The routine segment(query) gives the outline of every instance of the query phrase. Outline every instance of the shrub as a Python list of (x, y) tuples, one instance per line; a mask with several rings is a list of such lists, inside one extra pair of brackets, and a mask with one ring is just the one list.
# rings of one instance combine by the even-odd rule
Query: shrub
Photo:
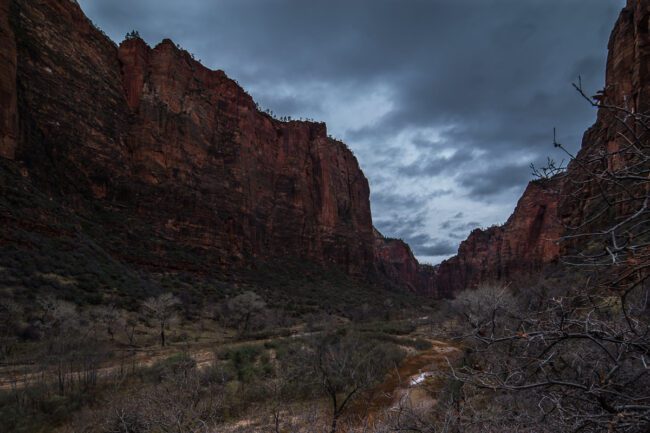
[(145, 373), (145, 377), (153, 381), (161, 382), (161, 381), (178, 376), (187, 376), (192, 371), (196, 369), (196, 362), (188, 353), (182, 352), (173, 355), (165, 359), (158, 361), (149, 368)]

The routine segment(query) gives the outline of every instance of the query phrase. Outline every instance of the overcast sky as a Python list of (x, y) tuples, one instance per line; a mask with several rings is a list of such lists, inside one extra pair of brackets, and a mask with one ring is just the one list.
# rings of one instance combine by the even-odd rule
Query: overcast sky
[(503, 223), (511, 213), (530, 176), (529, 163), (542, 164), (548, 156), (563, 159), (552, 147), (553, 128), (557, 127), (559, 140), (573, 150), (578, 149), (583, 131), (594, 122), (595, 112), (572, 91), (571, 84), (580, 74), (584, 87), (594, 92), (603, 87), (608, 36), (625, 0), (137, 0), (78, 0), (87, 15), (119, 44), (126, 32), (136, 28), (152, 47), (164, 38), (172, 38), (212, 69), (221, 69), (238, 81), (261, 105), (281, 116), (306, 117), (327, 121), (329, 133), (344, 140), (354, 152), (370, 182), (373, 221), (384, 235), (407, 240), (421, 261), (435, 264), (456, 252), (459, 243), (475, 228)]

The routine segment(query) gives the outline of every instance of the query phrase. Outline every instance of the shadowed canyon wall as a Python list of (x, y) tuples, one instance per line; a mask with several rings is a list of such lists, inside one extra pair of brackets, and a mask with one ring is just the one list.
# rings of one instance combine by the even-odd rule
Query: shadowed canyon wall
[[(374, 270), (374, 242), (367, 181), (355, 157), (344, 143), (328, 138), (325, 124), (299, 121), (281, 122), (258, 110), (250, 95), (221, 71), (208, 70), (168, 39), (152, 49), (139, 38), (124, 41), (118, 48), (86, 18), (77, 3), (69, 0), (1, 1), (2, 68), (0, 72), (1, 124), (0, 156), (20, 163), (24, 175), (42, 190), (61, 198), (70, 206), (94, 219), (92, 206), (119, 216), (123, 221), (106, 222), (103, 227), (122, 240), (108, 248), (122, 259), (165, 268), (184, 267), (168, 254), (168, 246), (181, 245), (211, 256), (213, 266), (224, 268), (287, 255), (339, 266), (350, 275), (365, 277)], [(149, 259), (129, 252), (129, 245), (145, 243)]]

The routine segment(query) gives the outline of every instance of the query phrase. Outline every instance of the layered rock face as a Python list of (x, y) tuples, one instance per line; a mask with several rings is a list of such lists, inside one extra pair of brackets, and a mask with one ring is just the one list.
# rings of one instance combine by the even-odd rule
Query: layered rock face
[(169, 252), (183, 247), (210, 258), (209, 267), (222, 268), (245, 266), (256, 260), (288, 256), (339, 266), (351, 275), (366, 276), (374, 270), (374, 242), (367, 181), (355, 157), (343, 143), (328, 138), (324, 123), (278, 121), (259, 111), (251, 97), (221, 71), (208, 70), (167, 39), (152, 49), (139, 39), (129, 39), (117, 47), (87, 20), (77, 3), (69, 0), (3, 0), (0, 4), (2, 63), (0, 70), (1, 130), (0, 155), (22, 166), (24, 175), (40, 188), (91, 220), (100, 222), (111, 238), (106, 247), (118, 259), (161, 268), (176, 268), (182, 261)]
[[(84, 230), (117, 260), (159, 271), (231, 269), (279, 257), (305, 258), (323, 264), (334, 264), (356, 277), (378, 278), (389, 285), (436, 297), (450, 297), (462, 289), (490, 281), (509, 281), (536, 272), (565, 253), (568, 244), (557, 245), (564, 226), (582, 223), (593, 213), (592, 204), (598, 193), (597, 185), (555, 180), (531, 182), (506, 225), (473, 232), (460, 246), (458, 255), (434, 268), (418, 264), (408, 245), (373, 232), (367, 181), (354, 157), (344, 144), (327, 137), (325, 124), (309, 122), (281, 122), (259, 111), (251, 97), (221, 71), (208, 70), (168, 39), (152, 48), (136, 37), (116, 46), (84, 16), (77, 3), (69, 0), (0, 0), (0, 156), (14, 165), (10, 173), (18, 173), (41, 192), (90, 224), (73, 229)], [(629, 1), (611, 36), (604, 102), (637, 111), (648, 109), (648, 64), (650, 8), (647, 1)], [(618, 127), (607, 110), (600, 110), (596, 124), (586, 133), (579, 157), (615, 152), (619, 145)], [(3, 211), (0, 243), (10, 243), (12, 229), (54, 231), (46, 214), (34, 216), (29, 222)], [(575, 162), (570, 165), (566, 178), (581, 179)], [(605, 163), (616, 164), (614, 155)]]
[(152, 50), (140, 38), (123, 42), (118, 51), (123, 74), (123, 84), (133, 123), (126, 141), (132, 150), (131, 159), (135, 176), (149, 187), (174, 190), (173, 196), (178, 196), (179, 185), (187, 188), (185, 202), (194, 202), (190, 210), (182, 202), (170, 205), (168, 199), (156, 201), (148, 219), (155, 220), (161, 211), (172, 216), (160, 230), (168, 236), (184, 242), (190, 241), (212, 249), (221, 249), (224, 260), (287, 254), (311, 258), (323, 262), (335, 262), (351, 274), (363, 274), (372, 266), (372, 230), (368, 184), (355, 158), (345, 145), (328, 138), (325, 124), (306, 122), (280, 122), (258, 111), (252, 98), (222, 72), (208, 70), (167, 39)]

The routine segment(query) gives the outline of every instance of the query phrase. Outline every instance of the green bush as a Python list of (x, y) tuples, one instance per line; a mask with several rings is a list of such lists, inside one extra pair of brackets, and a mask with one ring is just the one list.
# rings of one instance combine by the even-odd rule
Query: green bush
[(274, 373), (274, 369), (269, 356), (263, 345), (246, 345), (238, 347), (219, 351), (216, 354), (218, 359), (226, 361), (226, 366), (227, 370), (231, 371), (234, 377), (237, 380), (243, 383), (251, 383), (258, 379), (271, 377)]
[(196, 362), (188, 353), (182, 352), (173, 355), (165, 359), (158, 361), (144, 371), (144, 377), (150, 381), (159, 382), (177, 376), (186, 375), (191, 371), (196, 369)]

